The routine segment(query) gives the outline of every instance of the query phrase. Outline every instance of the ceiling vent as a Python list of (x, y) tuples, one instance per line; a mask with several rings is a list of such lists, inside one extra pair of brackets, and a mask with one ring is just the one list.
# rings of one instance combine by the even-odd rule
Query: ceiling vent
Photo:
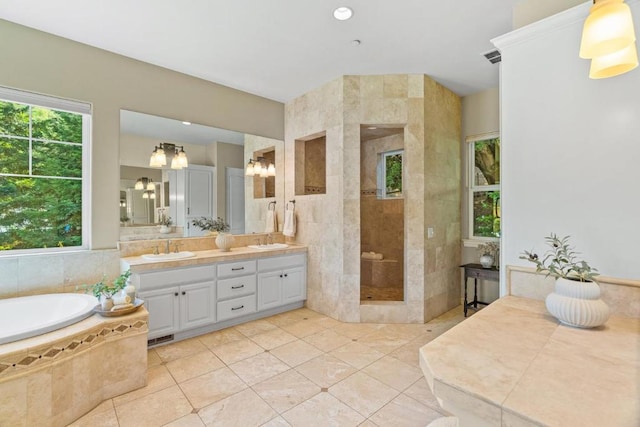
[(492, 64), (495, 64), (501, 62), (501, 54), (499, 50), (495, 49), (495, 50), (490, 51), (483, 54)]

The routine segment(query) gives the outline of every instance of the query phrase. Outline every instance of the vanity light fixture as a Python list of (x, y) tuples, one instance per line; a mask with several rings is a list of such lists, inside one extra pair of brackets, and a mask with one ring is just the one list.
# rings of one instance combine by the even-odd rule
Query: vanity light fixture
[(164, 142), (155, 147), (150, 159), (149, 166), (152, 167), (162, 167), (167, 165), (167, 155), (171, 158), (170, 168), (175, 169), (180, 169), (188, 167), (188, 160), (183, 146), (178, 146), (174, 144)]
[(258, 157), (256, 160), (250, 159), (246, 167), (245, 176), (253, 176), (257, 175), (264, 178), (276, 175), (275, 165), (267, 160), (263, 157)]
[(155, 192), (150, 190), (145, 190), (141, 197), (144, 199), (155, 199), (156, 197)]
[(350, 8), (346, 6), (336, 8), (333, 12), (333, 14), (334, 18), (340, 21), (344, 21), (350, 19), (353, 15), (353, 10)]
[(155, 186), (152, 180), (146, 177), (140, 177), (136, 182), (134, 186), (135, 191), (136, 190), (146, 190), (144, 189), (151, 191), (155, 190)]
[(629, 6), (625, 4), (623, 0), (594, 0), (593, 5), (583, 27), (579, 57), (592, 60), (589, 77), (593, 79), (606, 78), (616, 76), (632, 70), (638, 66), (638, 62), (635, 33), (632, 15)]

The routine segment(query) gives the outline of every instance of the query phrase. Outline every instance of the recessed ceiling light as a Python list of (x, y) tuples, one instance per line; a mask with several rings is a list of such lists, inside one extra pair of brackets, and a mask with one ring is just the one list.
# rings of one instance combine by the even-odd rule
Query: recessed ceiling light
[(185, 125), (191, 125), (191, 122), (187, 121), (182, 121), (182, 124)]
[(350, 19), (353, 15), (353, 11), (350, 7), (342, 6), (344, 7), (339, 7), (334, 10), (333, 12), (333, 16), (338, 20), (342, 21)]

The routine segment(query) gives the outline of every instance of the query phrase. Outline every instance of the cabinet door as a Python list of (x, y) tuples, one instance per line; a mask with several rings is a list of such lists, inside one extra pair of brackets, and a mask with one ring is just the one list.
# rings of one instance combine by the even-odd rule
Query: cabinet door
[(180, 309), (181, 317), (180, 325), (181, 329), (185, 329), (209, 324), (215, 321), (215, 282), (205, 282), (188, 285), (184, 285), (180, 287), (180, 293), (181, 305)]
[(257, 308), (259, 311), (279, 306), (282, 304), (281, 284), (283, 272), (279, 271), (278, 272), (260, 273), (258, 276), (258, 284), (257, 295), (258, 299)]
[(282, 303), (285, 304), (306, 299), (306, 275), (303, 267), (298, 267), (296, 268), (288, 269), (283, 271), (282, 294)]
[(145, 301), (145, 306), (149, 313), (148, 328), (149, 326), (149, 339), (174, 333), (179, 330), (179, 291), (178, 286), (164, 289), (139, 293), (139, 297)]

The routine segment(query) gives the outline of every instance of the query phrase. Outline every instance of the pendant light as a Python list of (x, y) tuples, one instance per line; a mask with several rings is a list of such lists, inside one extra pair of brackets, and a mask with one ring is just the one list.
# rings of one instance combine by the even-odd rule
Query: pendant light
[(595, 79), (611, 77), (628, 72), (638, 66), (637, 53), (635, 43), (636, 39), (632, 15), (629, 6), (624, 4), (623, 0), (594, 0), (594, 3), (584, 24), (579, 56), (583, 58), (592, 59), (590, 77)]

